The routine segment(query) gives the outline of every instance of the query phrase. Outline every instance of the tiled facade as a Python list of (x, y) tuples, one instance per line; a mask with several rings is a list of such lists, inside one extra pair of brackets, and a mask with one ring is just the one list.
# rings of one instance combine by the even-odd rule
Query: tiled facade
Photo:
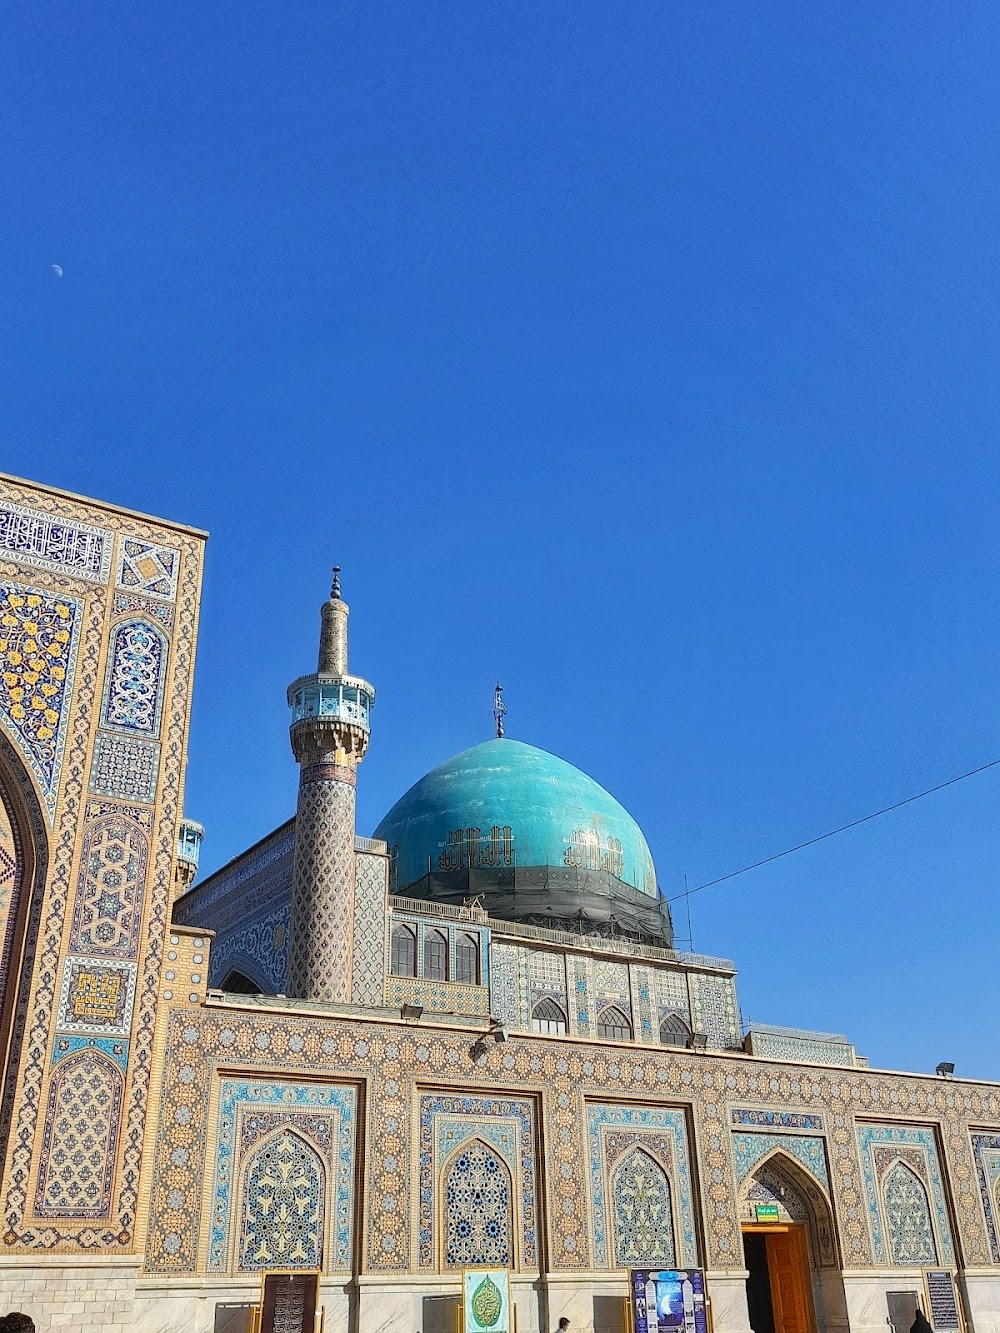
[[(20, 924), (6, 911), (6, 1012), (17, 1062), (6, 1070), (0, 1126), (8, 1127), (1, 1170), (4, 1254), (134, 1255), (163, 938), (169, 907), (186, 746), (204, 535), (7, 478), (0, 480), (0, 760), (5, 805), (25, 864), (34, 864), (34, 884), (21, 884)], [(171, 553), (171, 576), (154, 587), (137, 578), (124, 605), (115, 574), (128, 566), (130, 542)]]
[[(249, 1307), (263, 1271), (321, 1269), (327, 1332), (421, 1328), (427, 1298), (454, 1293), (465, 1264), (510, 1267), (522, 1333), (539, 1333), (565, 1309), (576, 1327), (613, 1330), (626, 1267), (677, 1263), (706, 1269), (717, 1333), (748, 1333), (742, 1234), (760, 1205), (807, 1232), (820, 1333), (876, 1333), (885, 1327), (885, 1291), (910, 1289), (928, 1264), (959, 1272), (974, 1333), (1000, 1333), (1000, 1086), (864, 1069), (846, 1039), (757, 1027), (745, 1043), (732, 964), (611, 936), (600, 938), (488, 917), (479, 906), (391, 898), (385, 844), (356, 837), (352, 764), (303, 765), (298, 827), (291, 821), (173, 904), (203, 540), (200, 534), (0, 477), (0, 938), (6, 975), (18, 978), (4, 1014), (19, 1060), (4, 1082), (0, 1304), (30, 1304), (53, 1325), (210, 1333), (218, 1306)], [(392, 928), (412, 930), (412, 970), (393, 972)], [(310, 990), (297, 999), (288, 984), (289, 959)], [(627, 1036), (603, 1037), (613, 1011)]]

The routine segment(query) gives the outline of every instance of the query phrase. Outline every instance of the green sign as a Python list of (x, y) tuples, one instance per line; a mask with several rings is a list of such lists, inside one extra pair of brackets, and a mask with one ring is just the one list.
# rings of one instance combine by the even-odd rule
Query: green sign
[(512, 1333), (512, 1321), (510, 1311), (509, 1275), (506, 1269), (466, 1269), (463, 1273), (463, 1295), (464, 1333)]
[(755, 1208), (756, 1218), (757, 1222), (779, 1222), (779, 1210), (777, 1204), (757, 1204)]

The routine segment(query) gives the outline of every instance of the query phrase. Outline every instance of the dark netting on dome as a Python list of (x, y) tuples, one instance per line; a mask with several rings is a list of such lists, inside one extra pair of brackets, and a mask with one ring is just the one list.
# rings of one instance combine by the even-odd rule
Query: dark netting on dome
[(619, 936), (673, 948), (672, 922), (666, 899), (662, 895), (652, 896), (638, 890), (605, 871), (544, 867), (474, 868), (446, 871), (432, 871), (408, 885), (393, 883), (392, 892), (408, 897), (459, 906), (478, 897), (490, 916), (509, 921), (604, 937)]

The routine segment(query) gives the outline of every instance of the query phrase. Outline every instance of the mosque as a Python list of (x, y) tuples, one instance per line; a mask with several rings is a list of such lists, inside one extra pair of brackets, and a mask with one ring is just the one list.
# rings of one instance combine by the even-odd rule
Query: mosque
[[(348, 664), (349, 612), (337, 578), (319, 612), (317, 665), (288, 686), (291, 752), (299, 771), (296, 815), (211, 876), (197, 880), (201, 827), (184, 817), (183, 792), (205, 533), (6, 476), (0, 481), (0, 1308), (32, 1312), (40, 1329), (182, 1333), (454, 1333), (468, 1270), (504, 1273), (519, 1333), (546, 1333), (568, 1316), (572, 1333), (623, 1333), (634, 1324), (629, 1272), (684, 1270), (702, 1275), (708, 1333), (905, 1333), (919, 1304), (937, 1333), (1000, 1333), (1000, 1084), (870, 1069), (845, 1036), (741, 1024), (733, 961), (677, 950), (650, 849), (634, 819), (604, 788), (564, 760), (501, 734), (439, 765), (402, 795), (369, 836), (355, 826), (355, 788), (372, 732), (376, 690)], [(487, 1303), (479, 1326), (500, 1328)]]

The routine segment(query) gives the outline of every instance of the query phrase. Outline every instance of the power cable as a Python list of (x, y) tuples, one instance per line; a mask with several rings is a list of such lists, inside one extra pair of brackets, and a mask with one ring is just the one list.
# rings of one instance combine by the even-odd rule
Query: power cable
[(997, 759), (855, 820), (777, 853), (668, 899), (668, 903), (675, 902), (744, 874), (847, 831), (974, 776), (1000, 765), (1000, 759)]

